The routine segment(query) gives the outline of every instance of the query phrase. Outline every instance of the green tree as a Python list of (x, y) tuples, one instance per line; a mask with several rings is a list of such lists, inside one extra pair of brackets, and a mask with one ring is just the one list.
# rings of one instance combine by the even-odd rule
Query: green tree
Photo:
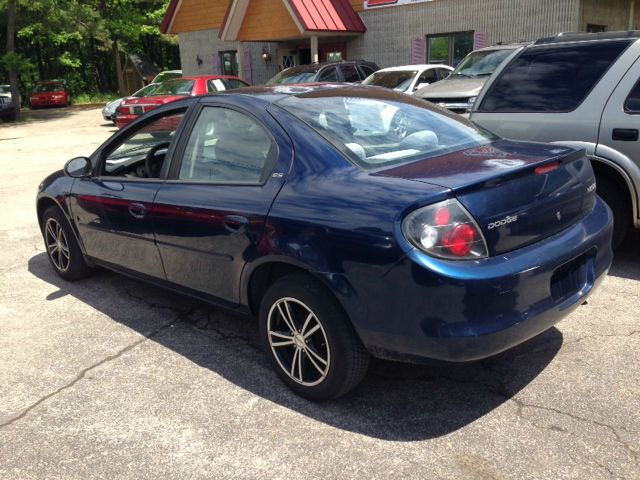
[[(176, 40), (160, 34), (159, 25), (169, 2), (164, 0), (0, 0), (0, 12), (7, 11), (8, 15), (4, 18), (0, 14), (0, 28), (6, 27), (7, 35), (5, 51), (0, 50), (0, 57), (5, 60), (0, 67), (0, 74), (8, 73), (10, 64), (17, 69), (23, 92), (29, 91), (33, 83), (41, 79), (66, 78), (73, 93), (97, 91), (102, 92), (124, 90), (122, 73), (123, 53), (144, 53), (162, 67), (174, 67), (180, 64)], [(18, 15), (14, 15), (12, 31), (9, 31), (10, 4), (17, 8)], [(9, 37), (14, 39), (12, 55), (3, 57), (9, 50)]]

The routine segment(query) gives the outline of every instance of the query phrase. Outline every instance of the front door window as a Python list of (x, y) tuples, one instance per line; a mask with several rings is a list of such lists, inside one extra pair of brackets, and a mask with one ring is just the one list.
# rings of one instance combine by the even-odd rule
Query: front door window
[(137, 130), (120, 143), (111, 148), (104, 156), (104, 163), (101, 170), (102, 175), (119, 177), (136, 178), (159, 178), (167, 150), (184, 116), (185, 111), (179, 111), (162, 116), (147, 124)]

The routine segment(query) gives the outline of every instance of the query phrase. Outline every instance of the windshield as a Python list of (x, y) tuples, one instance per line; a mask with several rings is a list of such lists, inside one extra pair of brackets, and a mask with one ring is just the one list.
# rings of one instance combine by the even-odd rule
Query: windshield
[(266, 85), (290, 84), (312, 82), (317, 72), (317, 69), (313, 70), (309, 70), (308, 68), (293, 67), (282, 71), (268, 81)]
[(2, 85), (0, 85), (0, 93), (10, 93), (10, 86)]
[(160, 85), (161, 84), (150, 84), (130, 95), (133, 97), (142, 97), (151, 95), (157, 90)]
[(488, 132), (480, 131), (467, 121), (452, 114), (446, 114), (434, 109), (428, 102), (402, 94), (390, 92), (382, 98), (361, 97), (351, 88), (348, 97), (332, 92), (324, 91), (288, 97), (277, 102), (278, 105), (310, 126), (331, 143), (354, 163), (366, 170), (397, 165), (440, 155), (451, 152), (486, 144), (495, 139)]
[(488, 76), (492, 74), (507, 56), (511, 54), (514, 49), (500, 49), (498, 50), (489, 50), (473, 52), (463, 59), (463, 60), (452, 73), (451, 77), (457, 77), (462, 76), (471, 77)]
[(179, 78), (183, 75), (181, 71), (166, 71), (160, 73), (154, 78), (152, 83), (162, 83), (168, 80), (172, 79)]
[(397, 90), (403, 92), (408, 90), (412, 81), (418, 73), (418, 70), (410, 70), (408, 71), (396, 71), (376, 72), (365, 79), (362, 83), (366, 85), (375, 85)]
[(50, 83), (48, 84), (41, 84), (35, 87), (34, 92), (53, 92), (62, 91), (64, 90), (64, 86), (60, 84)]
[(183, 95), (187, 96), (191, 95), (191, 93), (195, 84), (195, 80), (179, 79), (175, 79), (173, 80), (169, 80), (159, 85), (157, 89), (153, 91), (151, 95), (155, 96), (164, 95)]

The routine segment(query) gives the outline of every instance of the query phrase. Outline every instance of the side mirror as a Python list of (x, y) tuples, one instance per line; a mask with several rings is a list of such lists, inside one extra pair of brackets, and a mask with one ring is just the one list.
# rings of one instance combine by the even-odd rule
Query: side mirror
[(420, 89), (429, 85), (431, 83), (427, 82), (425, 82), (417, 84), (415, 88), (414, 87), (414, 91), (416, 91)]
[(85, 157), (77, 157), (68, 161), (65, 165), (63, 170), (66, 175), (73, 178), (86, 178), (91, 176), (92, 171), (92, 167), (91, 163), (89, 159)]

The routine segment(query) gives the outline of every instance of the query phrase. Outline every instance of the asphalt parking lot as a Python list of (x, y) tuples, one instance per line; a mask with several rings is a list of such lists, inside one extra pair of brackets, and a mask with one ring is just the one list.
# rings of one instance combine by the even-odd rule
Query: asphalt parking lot
[(0, 199), (2, 207), (0, 263), (0, 479), (63, 478), (250, 478), (589, 479), (640, 479), (640, 234), (631, 235), (618, 253), (609, 277), (587, 303), (553, 329), (502, 355), (471, 365), (428, 367), (376, 361), (361, 386), (343, 400), (316, 405), (294, 396), (281, 384), (258, 349), (255, 323), (192, 300), (106, 271), (74, 284), (59, 279), (48, 263), (35, 216), (35, 191), (42, 178), (73, 156), (88, 155), (115, 130), (101, 119), (98, 107), (39, 111), (23, 124), (0, 124)]

